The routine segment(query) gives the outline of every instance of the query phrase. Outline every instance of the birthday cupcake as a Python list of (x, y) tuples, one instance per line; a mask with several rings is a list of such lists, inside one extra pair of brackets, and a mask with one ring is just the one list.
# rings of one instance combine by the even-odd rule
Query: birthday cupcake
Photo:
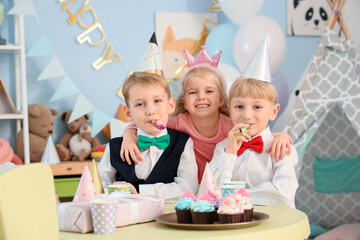
[(239, 189), (241, 190), (237, 191), (235, 195), (237, 194), (241, 194), (242, 196), (240, 203), (241, 206), (244, 211), (244, 215), (243, 216), (244, 222), (247, 222), (252, 221), (253, 215), (253, 210), (254, 210), (252, 202), (250, 198), (250, 194), (244, 189)]
[(219, 219), (219, 223), (221, 224), (234, 223), (240, 223), (242, 219), (243, 211), (240, 206), (236, 204), (236, 199), (235, 201), (234, 195), (230, 194), (225, 197), (222, 200), (218, 210), (217, 213)]
[(192, 219), (194, 224), (212, 224), (214, 223), (215, 215), (216, 214), (214, 206), (208, 201), (204, 200), (199, 200), (195, 202), (195, 204), (191, 207), (191, 211)]
[[(212, 193), (209, 189), (207, 193), (213, 202), (214, 203), (212, 203), (214, 207), (216, 212), (217, 212), (218, 209), (220, 205), (220, 203), (222, 199), (221, 195), (221, 191), (219, 190), (217, 190), (213, 192)], [(215, 221), (218, 221), (218, 217), (216, 213), (215, 215)]]
[(177, 218), (178, 223), (192, 223), (192, 218), (190, 210), (191, 206), (195, 203), (195, 197), (190, 191), (186, 191), (178, 200), (175, 206), (175, 207)]

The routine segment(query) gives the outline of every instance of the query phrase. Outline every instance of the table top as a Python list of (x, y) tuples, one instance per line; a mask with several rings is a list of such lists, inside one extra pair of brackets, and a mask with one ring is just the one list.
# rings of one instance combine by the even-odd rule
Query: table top
[[(94, 239), (103, 239), (108, 240), (117, 239), (125, 239), (129, 240), (136, 239), (148, 240), (175, 239), (232, 239), (237, 240), (242, 239), (261, 240), (266, 239), (289, 240), (302, 240), (307, 239), (310, 234), (310, 228), (307, 215), (301, 211), (285, 207), (275, 206), (255, 206), (254, 211), (260, 212), (268, 214), (270, 218), (253, 227), (224, 230), (192, 230), (172, 228), (156, 222), (142, 223), (122, 227), (118, 227), (114, 235), (96, 235), (92, 233), (87, 234), (66, 232), (60, 231), (60, 240), (75, 239), (85, 239), (89, 240)], [(170, 212), (173, 211), (173, 205), (165, 205), (166, 212)]]

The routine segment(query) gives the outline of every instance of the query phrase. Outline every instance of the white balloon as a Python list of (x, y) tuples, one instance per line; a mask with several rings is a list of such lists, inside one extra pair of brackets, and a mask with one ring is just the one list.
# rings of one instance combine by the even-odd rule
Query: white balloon
[(240, 26), (238, 31), (235, 36), (233, 49), (234, 53), (234, 57), (237, 65), (240, 71), (244, 71), (247, 65), (251, 59), (256, 50), (266, 35), (268, 38), (269, 56), (270, 64), (270, 68), (271, 73), (275, 73), (280, 66), (284, 58), (286, 49), (286, 41), (284, 33), (281, 28), (272, 18), (264, 16), (256, 16), (251, 18), (246, 21)]
[(229, 64), (223, 63), (219, 63), (218, 66), (219, 71), (222, 73), (225, 80), (227, 89), (226, 88), (226, 93), (229, 94), (229, 90), (232, 84), (235, 80), (241, 76), (240, 70), (239, 72), (238, 69), (233, 66)]
[(225, 15), (232, 21), (236, 24), (239, 25), (245, 21), (247, 19), (256, 15), (262, 7), (264, 0), (219, 0), (219, 3)]

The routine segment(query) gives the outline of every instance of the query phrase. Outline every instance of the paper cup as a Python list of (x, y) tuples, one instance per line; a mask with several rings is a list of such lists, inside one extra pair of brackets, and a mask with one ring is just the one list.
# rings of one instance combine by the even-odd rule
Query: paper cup
[(222, 197), (224, 197), (228, 194), (230, 194), (228, 193), (234, 194), (239, 190), (242, 188), (245, 188), (241, 185), (223, 185), (221, 188)]
[(245, 189), (246, 185), (246, 182), (244, 181), (227, 181), (229, 182), (224, 182), (223, 186), (224, 185), (226, 185), (239, 186), (237, 187), (241, 188)]
[(96, 199), (92, 201), (91, 211), (93, 224), (94, 234), (105, 235), (115, 234), (116, 230), (116, 224), (118, 204), (118, 201), (110, 199)]
[(108, 193), (111, 194), (111, 193), (116, 191), (120, 192), (124, 192), (129, 193), (131, 192), (131, 185), (127, 183), (123, 183), (115, 182), (114, 184), (110, 185), (107, 186), (108, 190)]

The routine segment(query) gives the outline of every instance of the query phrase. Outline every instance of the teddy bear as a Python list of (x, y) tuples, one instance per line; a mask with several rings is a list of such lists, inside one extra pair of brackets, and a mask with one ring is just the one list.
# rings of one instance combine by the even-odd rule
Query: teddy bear
[[(79, 118), (69, 123), (68, 122), (70, 118), (72, 111), (62, 113), (61, 119), (67, 124), (68, 131), (66, 132), (55, 146), (58, 154), (61, 161), (78, 160), (83, 161), (87, 156), (83, 158), (81, 154), (81, 148), (80, 151), (72, 151), (70, 148), (70, 141), (75, 135), (78, 140), (79, 144), (79, 137), (83, 138), (91, 144), (91, 150), (95, 149), (101, 145), (96, 137), (92, 138), (91, 133), (84, 131), (81, 135), (80, 130), (83, 125), (87, 125), (86, 129), (87, 128), (91, 127), (86, 124), (86, 122), (89, 118), (88, 113)], [(85, 156), (86, 150), (85, 152), (85, 148), (83, 155)], [(76, 152), (80, 155), (75, 155), (75, 152)], [(73, 139), (74, 142), (76, 139)]]
[[(53, 117), (57, 115), (58, 111), (54, 109), (49, 108), (39, 103), (35, 103), (28, 106), (28, 113), (29, 131), (30, 153), (30, 162), (40, 162), (44, 151), (46, 147), (47, 143), (48, 136), (53, 133), (53, 126), (54, 122)], [(23, 129), (17, 134), (16, 147), (16, 152), (20, 159), (24, 160), (24, 159)]]
[(84, 124), (79, 128), (79, 133), (72, 136), (69, 142), (69, 146), (70, 150), (74, 155), (73, 159), (71, 160), (79, 161), (83, 161), (90, 155), (91, 151), (91, 140), (92, 142), (91, 133), (91, 128), (88, 124)]

